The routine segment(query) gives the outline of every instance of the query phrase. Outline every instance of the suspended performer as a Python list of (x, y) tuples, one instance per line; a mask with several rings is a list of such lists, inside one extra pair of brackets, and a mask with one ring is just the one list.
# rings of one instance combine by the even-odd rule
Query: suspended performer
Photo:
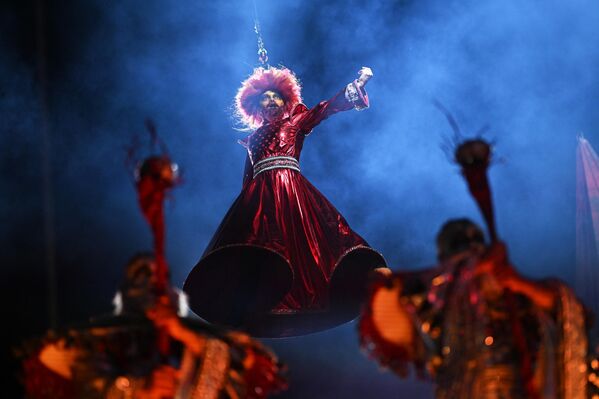
[(248, 150), (242, 190), (221, 223), (200, 260), (187, 278), (183, 289), (189, 294), (190, 306), (199, 316), (209, 321), (243, 328), (257, 336), (291, 336), (327, 329), (356, 318), (368, 275), (372, 270), (388, 271), (384, 258), (351, 229), (342, 215), (301, 173), (299, 160), (304, 140), (321, 121), (338, 112), (352, 109), (361, 110), (369, 107), (369, 101), (364, 86), (373, 75), (370, 68), (364, 67), (359, 72), (359, 78), (350, 83), (328, 101), (323, 101), (309, 110), (302, 102), (300, 84), (292, 71), (286, 68), (258, 67), (242, 84), (235, 99), (237, 117), (250, 133), (245, 139), (238, 141)]

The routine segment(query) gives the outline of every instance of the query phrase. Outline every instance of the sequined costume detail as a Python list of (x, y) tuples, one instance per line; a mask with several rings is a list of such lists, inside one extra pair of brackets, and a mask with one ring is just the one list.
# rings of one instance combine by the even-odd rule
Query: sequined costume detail
[(291, 169), (300, 172), (299, 163), (296, 159), (292, 157), (280, 156), (275, 156), (271, 157), (265, 158), (253, 165), (253, 178), (256, 178), (256, 176), (265, 171), (275, 169)]
[[(535, 306), (530, 299), (522, 295), (514, 295), (516, 314), (510, 316), (504, 294), (497, 290), (493, 280), (483, 277), (474, 279), (465, 265), (445, 265), (437, 268), (414, 272), (403, 272), (378, 282), (372, 287), (372, 296), (360, 322), (360, 337), (362, 345), (375, 360), (403, 376), (407, 375), (410, 364), (415, 365), (419, 375), (435, 381), (437, 399), (497, 398), (530, 399), (521, 370), (522, 355), (518, 350), (509, 320), (515, 320), (521, 325), (528, 354), (532, 362), (532, 389), (537, 398), (553, 398), (557, 399), (586, 398), (592, 387), (588, 386), (587, 341), (584, 309), (570, 289), (558, 281), (547, 281), (543, 283), (560, 293), (554, 311), (545, 311)], [(393, 317), (384, 324), (374, 321), (372, 300), (378, 292), (389, 289), (397, 293), (393, 300), (407, 312), (415, 339), (413, 348), (405, 348), (384, 338), (386, 330), (395, 324)]]

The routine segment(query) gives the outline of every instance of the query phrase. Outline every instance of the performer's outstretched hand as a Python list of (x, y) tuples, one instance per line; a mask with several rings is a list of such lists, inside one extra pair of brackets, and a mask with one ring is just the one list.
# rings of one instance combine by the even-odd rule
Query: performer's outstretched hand
[(357, 81), (357, 83), (359, 87), (363, 87), (373, 75), (371, 68), (367, 67), (362, 67), (358, 73), (360, 75)]

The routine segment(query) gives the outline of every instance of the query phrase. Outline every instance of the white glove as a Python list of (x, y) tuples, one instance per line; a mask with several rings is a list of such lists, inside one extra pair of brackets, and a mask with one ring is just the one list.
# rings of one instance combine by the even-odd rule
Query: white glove
[(363, 87), (373, 75), (373, 74), (372, 70), (368, 67), (362, 67), (358, 73), (360, 75), (358, 79), (357, 78), (357, 83), (359, 87)]

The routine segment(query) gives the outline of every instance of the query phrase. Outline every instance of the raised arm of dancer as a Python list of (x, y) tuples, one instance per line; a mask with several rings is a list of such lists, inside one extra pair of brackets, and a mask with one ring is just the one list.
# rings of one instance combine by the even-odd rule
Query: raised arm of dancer
[(352, 109), (362, 110), (369, 107), (369, 101), (364, 86), (373, 75), (372, 70), (367, 67), (363, 67), (359, 72), (359, 77), (336, 94), (329, 100), (321, 102), (311, 109), (302, 104), (298, 104), (291, 113), (292, 123), (299, 125), (302, 132), (307, 135), (322, 121), (335, 113)]

